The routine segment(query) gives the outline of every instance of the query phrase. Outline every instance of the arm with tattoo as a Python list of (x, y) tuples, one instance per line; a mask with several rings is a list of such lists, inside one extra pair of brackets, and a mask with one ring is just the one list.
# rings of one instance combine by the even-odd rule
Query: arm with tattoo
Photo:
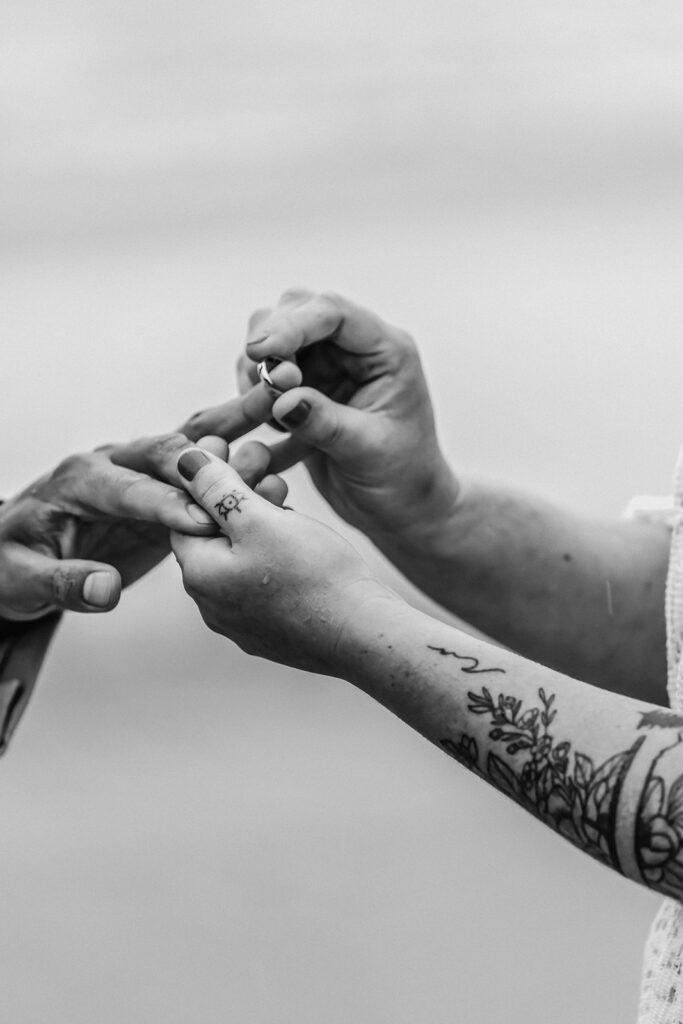
[(178, 468), (193, 499), (212, 515), (222, 534), (208, 539), (174, 535), (173, 548), (182, 570), (185, 586), (210, 628), (231, 638), (246, 652), (296, 667), (344, 678), (370, 695), (443, 750), (591, 856), (632, 879), (666, 894), (683, 897), (683, 718), (657, 706), (592, 686), (471, 636), (415, 610), (381, 584), (350, 544), (326, 527), (292, 511), (272, 507), (249, 489), (229, 466), (197, 448), (182, 455)]
[(458, 761), (595, 859), (634, 880), (674, 898), (683, 898), (683, 717), (667, 710), (609, 693), (557, 673), (435, 622), (405, 605), (377, 601), (345, 640), (346, 677), (384, 704)]
[(390, 560), (423, 591), (462, 620), (528, 658), (612, 691), (666, 705), (666, 680), (664, 594), (671, 533), (663, 523), (617, 520), (603, 522), (583, 518), (543, 501), (500, 487), (493, 487), (463, 482), (459, 496), (444, 522), (425, 517), (404, 531), (378, 531), (372, 538)]
[[(665, 527), (642, 523), (594, 522), (508, 488), (475, 485), (451, 468), (439, 445), (430, 395), (416, 345), (406, 333), (354, 302), (335, 293), (315, 294), (298, 288), (285, 293), (275, 308), (257, 310), (249, 325), (248, 342), (240, 367), (240, 387), (250, 389), (258, 379), (257, 363), (270, 358), (298, 361), (303, 387), (279, 380), (285, 391), (273, 404), (273, 416), (293, 435), (279, 447), (279, 458), (304, 455), (310, 478), (338, 515), (366, 534), (413, 583), (462, 620), (524, 655), (565, 673), (644, 700), (665, 703), (664, 584), (670, 538)], [(474, 424), (462, 421), (462, 429), (470, 433)], [(487, 415), (485, 394), (480, 415)]]

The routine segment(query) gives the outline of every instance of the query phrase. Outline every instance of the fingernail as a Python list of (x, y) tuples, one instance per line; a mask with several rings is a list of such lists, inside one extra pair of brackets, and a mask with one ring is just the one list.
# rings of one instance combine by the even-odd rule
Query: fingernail
[(82, 595), (85, 602), (90, 605), (96, 607), (105, 607), (109, 605), (111, 600), (114, 583), (111, 573), (104, 571), (94, 571), (86, 577), (83, 587)]
[(309, 402), (305, 400), (301, 400), (291, 411), (286, 414), (279, 417), (281, 422), (288, 428), (295, 428), (301, 425), (307, 418), (311, 410), (311, 406)]
[(268, 338), (268, 333), (262, 335), (248, 343), (246, 347), (248, 349), (255, 347), (263, 342)]
[(267, 421), (268, 426), (280, 432), (286, 432), (286, 427), (273, 418)]
[(190, 504), (187, 509), (189, 516), (197, 523), (201, 525), (213, 525), (214, 521), (210, 514), (200, 507), (194, 504)]
[(183, 478), (189, 481), (193, 480), (199, 470), (210, 461), (209, 457), (202, 451), (198, 449), (191, 449), (182, 454), (178, 460), (177, 467), (180, 474)]

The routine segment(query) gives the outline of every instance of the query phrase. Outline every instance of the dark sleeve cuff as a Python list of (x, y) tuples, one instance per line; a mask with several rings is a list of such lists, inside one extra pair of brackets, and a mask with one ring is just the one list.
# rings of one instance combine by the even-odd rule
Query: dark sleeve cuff
[(35, 686), (40, 669), (50, 643), (61, 617), (61, 613), (52, 613), (40, 619), (27, 622), (15, 622), (0, 618), (0, 755), (4, 754), (14, 731), (23, 714)]

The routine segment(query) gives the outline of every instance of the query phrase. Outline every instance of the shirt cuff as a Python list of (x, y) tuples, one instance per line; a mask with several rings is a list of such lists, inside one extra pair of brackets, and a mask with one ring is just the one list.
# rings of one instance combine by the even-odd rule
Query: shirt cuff
[(24, 712), (35, 686), (42, 663), (61, 617), (60, 613), (53, 613), (40, 619), (27, 622), (17, 622), (0, 619), (0, 755), (4, 754), (16, 727)]

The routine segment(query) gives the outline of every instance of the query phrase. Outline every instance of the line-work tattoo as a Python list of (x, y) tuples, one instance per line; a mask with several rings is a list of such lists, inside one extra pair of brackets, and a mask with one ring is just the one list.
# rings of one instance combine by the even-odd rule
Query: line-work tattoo
[(247, 499), (245, 495), (235, 491), (224, 497), (218, 502), (214, 506), (217, 511), (218, 516), (227, 521), (230, 512), (234, 511), (241, 512), (240, 504)]
[(455, 651), (444, 649), (446, 648), (431, 645), (427, 645), (429, 649), (435, 651), (443, 656), (449, 656), (468, 663), (461, 666), (461, 671), (466, 674), (500, 673), (505, 674), (505, 670), (499, 667), (485, 668), (481, 668), (479, 659), (472, 656), (459, 655)]
[[(683, 777), (677, 770), (683, 742), (683, 717), (662, 709), (640, 714), (639, 733), (631, 746), (596, 764), (588, 754), (572, 749), (571, 742), (558, 736), (556, 696), (538, 689), (538, 704), (525, 707), (522, 701), (509, 694), (494, 694), (485, 686), (478, 692), (467, 692), (469, 713), (489, 720), (488, 738), (497, 751), (491, 750), (482, 758), (476, 737), (464, 731), (456, 738), (440, 739), (443, 749), (593, 857), (619, 871), (639, 875), (644, 883), (680, 900), (683, 896)], [(632, 809), (628, 810), (631, 826), (626, 839), (619, 835), (618, 818), (624, 785), (636, 761), (639, 769), (631, 777), (630, 788), (638, 778), (634, 824)], [(662, 748), (662, 732), (671, 742)], [(668, 756), (676, 759), (665, 769)]]

